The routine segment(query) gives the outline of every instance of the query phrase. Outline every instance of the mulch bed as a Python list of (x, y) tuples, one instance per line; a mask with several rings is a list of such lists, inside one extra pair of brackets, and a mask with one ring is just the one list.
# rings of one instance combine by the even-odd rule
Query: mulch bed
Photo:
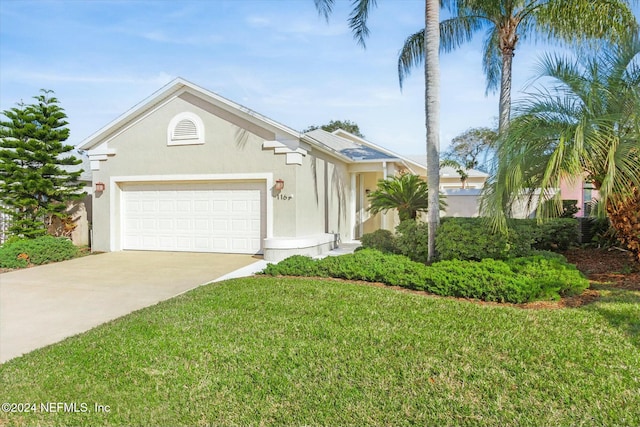
[(569, 262), (575, 264), (580, 271), (583, 272), (592, 283), (597, 285), (601, 284), (610, 287), (636, 291), (640, 291), (640, 264), (635, 261), (631, 253), (615, 248), (604, 249), (590, 248), (576, 248), (563, 253)]

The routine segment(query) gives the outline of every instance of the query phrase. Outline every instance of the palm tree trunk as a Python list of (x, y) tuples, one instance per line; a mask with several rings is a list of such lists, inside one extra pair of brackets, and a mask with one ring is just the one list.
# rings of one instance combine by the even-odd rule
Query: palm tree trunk
[(618, 240), (622, 243), (633, 253), (636, 260), (640, 263), (640, 190), (635, 188), (633, 194), (621, 201), (610, 201), (607, 204), (607, 214), (610, 220), (612, 227), (617, 231)]
[(502, 57), (501, 81), (499, 107), (499, 135), (502, 135), (508, 128), (510, 119), (511, 97), (512, 73), (512, 64), (515, 50), (518, 39), (517, 31), (520, 19), (512, 16), (500, 25), (499, 34), (499, 46)]
[(435, 239), (436, 231), (440, 221), (439, 202), (439, 153), (440, 149), (439, 136), (439, 122), (440, 98), (439, 49), (440, 41), (439, 22), (440, 0), (425, 0), (425, 30), (424, 34), (425, 58), (425, 108), (426, 124), (427, 180), (429, 191), (428, 230), (428, 261), (432, 263), (436, 259)]
[(505, 48), (502, 54), (502, 67), (500, 92), (499, 109), (499, 134), (501, 135), (508, 129), (510, 117), (511, 97), (512, 73), (512, 64), (514, 53), (513, 49)]

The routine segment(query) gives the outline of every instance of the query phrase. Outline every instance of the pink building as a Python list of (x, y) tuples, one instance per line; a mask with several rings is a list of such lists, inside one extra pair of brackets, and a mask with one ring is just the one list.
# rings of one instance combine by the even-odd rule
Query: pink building
[(583, 179), (577, 179), (573, 180), (562, 180), (560, 188), (560, 192), (562, 200), (576, 200), (579, 210), (576, 216), (579, 217), (588, 217), (591, 210), (592, 204), (597, 197), (597, 190), (593, 189), (593, 184), (587, 182)]

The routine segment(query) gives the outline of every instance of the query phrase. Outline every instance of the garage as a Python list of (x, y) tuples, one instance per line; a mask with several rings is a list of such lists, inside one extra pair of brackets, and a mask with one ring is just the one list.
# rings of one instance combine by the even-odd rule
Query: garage
[(261, 244), (264, 237), (265, 209), (264, 184), (247, 182), (237, 183), (228, 182), (224, 183), (178, 183), (170, 184), (148, 183), (124, 183), (120, 184), (122, 199), (122, 249), (130, 250), (184, 251), (255, 254), (261, 251)]

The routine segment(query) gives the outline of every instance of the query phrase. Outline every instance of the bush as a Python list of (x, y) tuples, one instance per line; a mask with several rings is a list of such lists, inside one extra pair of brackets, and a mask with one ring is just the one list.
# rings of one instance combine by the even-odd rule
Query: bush
[(353, 254), (314, 260), (308, 257), (295, 256), (288, 258), (276, 265), (270, 264), (262, 273), (273, 275), (318, 276), (377, 282), (418, 290), (422, 290), (442, 296), (453, 296), (499, 302), (521, 303), (539, 299), (557, 299), (563, 296), (580, 292), (588, 286), (588, 282), (574, 266), (567, 263), (562, 255), (540, 252), (534, 256), (503, 261), (491, 259), (476, 261), (452, 260), (438, 262), (429, 266), (413, 261), (402, 255), (385, 254), (372, 249), (364, 249)]
[(436, 236), (436, 249), (441, 260), (450, 260), (454, 259), (479, 261), (485, 258), (506, 259), (511, 257), (524, 256), (530, 253), (532, 237), (527, 237), (527, 233), (521, 233), (510, 227), (508, 234), (493, 233), (485, 223), (483, 218), (444, 218)]
[(408, 257), (412, 260), (417, 262), (426, 263), (428, 259), (428, 224), (426, 223), (413, 220), (408, 220), (400, 223), (396, 229), (396, 245), (399, 253)]
[(384, 253), (397, 253), (396, 240), (392, 232), (388, 230), (380, 229), (370, 233), (364, 234), (360, 240), (362, 245), (361, 248), (368, 248), (377, 250)]
[(275, 276), (281, 275), (286, 276), (303, 276), (307, 277), (320, 276), (326, 276), (326, 274), (321, 274), (320, 270), (316, 261), (311, 258), (311, 257), (299, 255), (293, 255), (276, 264), (269, 263), (263, 272), (265, 274)]
[(30, 264), (39, 265), (71, 259), (77, 257), (79, 253), (78, 249), (68, 238), (59, 238), (47, 235), (32, 239), (12, 239), (0, 247), (0, 268), (22, 268), (26, 267)]
[(531, 237), (531, 248), (538, 250), (554, 250), (565, 251), (573, 244), (577, 243), (579, 238), (579, 224), (576, 218), (555, 218), (539, 223), (534, 219), (514, 219), (509, 221), (509, 226), (514, 229), (521, 235)]
[(566, 259), (560, 255), (553, 257), (541, 255), (534, 255), (534, 256), (512, 259), (507, 261), (510, 268), (517, 274), (528, 277), (530, 281), (534, 282), (541, 288), (536, 298), (541, 299), (552, 299), (556, 300), (563, 296), (568, 296), (578, 294), (585, 290), (589, 286), (589, 282), (575, 266), (566, 262)]
[(429, 269), (429, 281), (427, 287), (431, 292), (441, 295), (480, 299), (485, 301), (519, 303), (530, 301), (536, 298), (540, 293), (540, 288), (538, 284), (524, 276), (520, 276), (514, 273), (504, 261), (489, 259), (485, 259), (481, 261), (469, 261), (455, 260), (441, 261), (432, 265)]
[(507, 233), (492, 232), (483, 218), (444, 218), (436, 236), (436, 246), (440, 259), (480, 260), (490, 258), (502, 260), (530, 255), (534, 250), (553, 251), (563, 251), (578, 241), (579, 230), (577, 220), (570, 218), (558, 218), (539, 223), (534, 219), (509, 219)]

